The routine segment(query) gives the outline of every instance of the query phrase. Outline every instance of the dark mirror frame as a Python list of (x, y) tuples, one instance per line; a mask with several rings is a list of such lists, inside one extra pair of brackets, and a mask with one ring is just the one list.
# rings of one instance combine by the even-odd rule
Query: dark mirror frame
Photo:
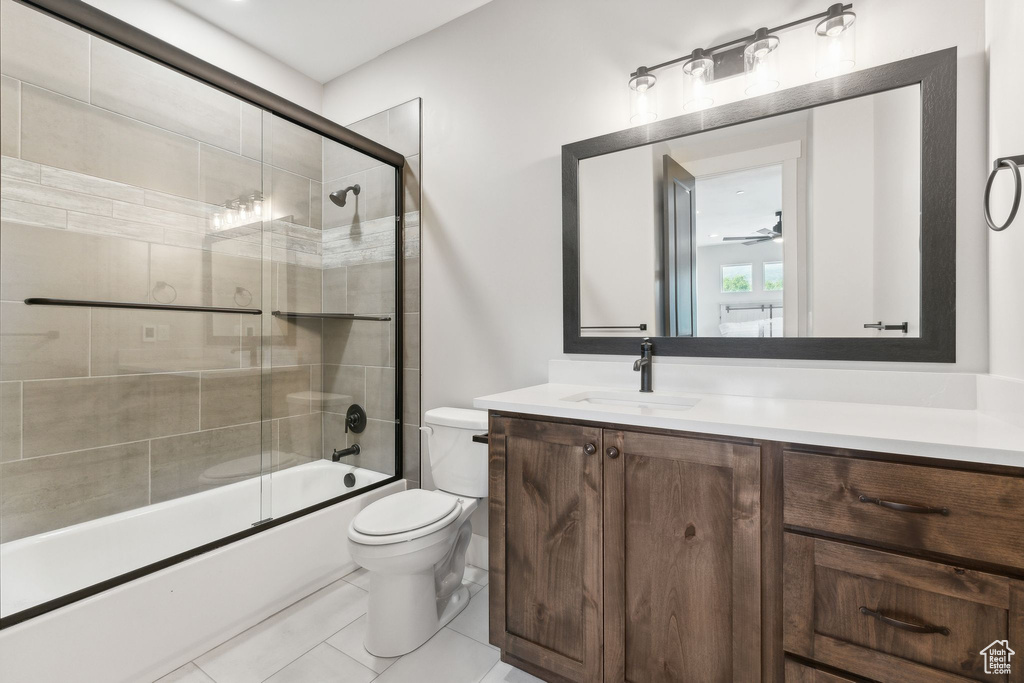
[[(956, 81), (957, 51), (955, 47), (852, 73), (565, 145), (562, 149), (563, 220), (563, 352), (583, 354), (637, 354), (642, 337), (582, 337), (580, 330), (580, 281), (578, 164), (584, 159), (899, 88), (919, 84), (921, 103), (921, 337), (912, 338), (763, 338), (653, 337), (656, 354), (672, 356), (955, 363), (956, 323)], [(612, 269), (607, 277), (622, 277)]]

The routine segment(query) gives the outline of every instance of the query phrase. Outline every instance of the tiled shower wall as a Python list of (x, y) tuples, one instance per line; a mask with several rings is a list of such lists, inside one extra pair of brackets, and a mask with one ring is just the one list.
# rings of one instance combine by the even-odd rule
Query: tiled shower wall
[[(316, 460), (342, 444), (322, 436), (337, 432), (336, 404), (323, 386), (364, 373), (359, 397), (380, 423), (363, 435), (368, 467), (392, 472), (393, 440), (383, 428), (387, 398), (386, 382), (394, 355), (393, 332), (386, 323), (335, 323), (324, 337), (321, 322), (270, 317), (271, 310), (313, 312), (384, 306), (357, 272), (352, 279), (324, 275), (322, 257), (325, 217), (340, 226), (321, 184), (329, 143), (312, 133), (9, 0), (0, 0), (2, 99), (0, 239), (0, 511), (2, 542), (208, 489), (261, 473), (261, 449), (271, 452), (275, 468)], [(156, 311), (28, 307), (22, 301), (29, 296), (262, 308), (265, 316)], [(216, 230), (213, 217), (225, 202), (263, 190), (273, 220), (229, 231)], [(261, 384), (260, 331), (269, 336), (261, 365), (272, 370)], [(348, 224), (357, 243), (363, 215)], [(374, 195), (369, 191), (360, 207), (367, 213)]]
[[(420, 481), (420, 353), (419, 220), (420, 198), (420, 99), (411, 100), (346, 127), (407, 156), (405, 174), (404, 292), (401, 298), (404, 314), (404, 348), (398, 359), (393, 342), (386, 357), (379, 343), (366, 342), (375, 335), (396, 339), (394, 323), (325, 321), (324, 333), (324, 392), (347, 394), (366, 407), (369, 419), (367, 430), (361, 435), (344, 434), (344, 411), (324, 410), (325, 456), (334, 448), (358, 442), (365, 452), (354, 463), (382, 471), (391, 464), (380, 460), (394, 450), (395, 368), (400, 361), (403, 368), (403, 446), (404, 476), (417, 488)], [(342, 209), (325, 200), (322, 250), (325, 306), (342, 302), (343, 291), (348, 312), (373, 315), (393, 315), (395, 306), (394, 169), (338, 145), (324, 151), (324, 193), (358, 184), (362, 192)], [(361, 334), (363, 338), (353, 345), (352, 334)]]

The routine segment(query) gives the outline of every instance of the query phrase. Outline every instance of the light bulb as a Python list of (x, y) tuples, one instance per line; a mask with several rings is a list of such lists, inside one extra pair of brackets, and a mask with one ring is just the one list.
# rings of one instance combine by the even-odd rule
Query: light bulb
[(657, 99), (654, 87), (657, 81), (657, 77), (649, 73), (645, 67), (639, 67), (629, 83), (631, 98), (631, 109), (630, 122), (632, 126), (651, 122), (657, 119)]
[(690, 59), (683, 65), (684, 83), (683, 107), (684, 111), (696, 111), (711, 106), (714, 102), (710, 92), (710, 84), (714, 79), (714, 61), (704, 49), (695, 49), (692, 53)]
[(744, 70), (746, 74), (747, 85), (745, 92), (749, 95), (760, 95), (776, 90), (779, 86), (777, 58), (780, 41), (776, 36), (769, 35), (766, 28), (761, 28), (756, 31), (752, 39), (744, 50)]
[(842, 4), (834, 4), (829, 9), (826, 17), (816, 27), (817, 40), (816, 51), (816, 77), (827, 78), (851, 71), (856, 65), (855, 26), (856, 15), (852, 12), (843, 10)]

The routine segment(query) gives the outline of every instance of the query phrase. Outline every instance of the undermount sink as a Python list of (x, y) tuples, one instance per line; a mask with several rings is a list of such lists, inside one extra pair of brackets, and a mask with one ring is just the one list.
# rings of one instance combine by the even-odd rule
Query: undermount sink
[(606, 406), (615, 406), (640, 409), (642, 412), (655, 410), (672, 411), (686, 411), (696, 406), (700, 399), (676, 395), (652, 393), (644, 394), (637, 392), (590, 391), (563, 397), (564, 401), (584, 404)]

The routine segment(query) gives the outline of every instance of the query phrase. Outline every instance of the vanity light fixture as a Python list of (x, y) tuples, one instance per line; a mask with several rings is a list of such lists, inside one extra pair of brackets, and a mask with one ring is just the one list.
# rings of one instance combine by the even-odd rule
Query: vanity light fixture
[(629, 83), (631, 94), (631, 107), (630, 124), (635, 125), (649, 123), (657, 119), (657, 91), (653, 89), (657, 81), (657, 77), (644, 67), (640, 67), (631, 76)]
[(851, 71), (856, 63), (855, 26), (856, 14), (844, 8), (841, 2), (829, 7), (826, 17), (817, 24), (815, 31), (818, 37), (816, 41), (816, 77), (827, 78)]
[(714, 101), (711, 95), (709, 86), (714, 79), (714, 61), (705, 50), (699, 48), (692, 51), (689, 61), (685, 62), (682, 68), (684, 75), (684, 111), (696, 111), (713, 105)]
[(816, 74), (820, 77), (828, 77), (852, 70), (855, 64), (855, 45), (853, 29), (856, 16), (852, 11), (853, 4), (835, 3), (823, 12), (772, 28), (759, 28), (755, 33), (712, 47), (695, 49), (685, 56), (650, 66), (640, 66), (630, 75), (629, 84), (631, 95), (630, 125), (639, 125), (656, 120), (658, 115), (654, 87), (657, 80), (654, 72), (682, 63), (684, 78), (682, 99), (684, 112), (696, 112), (715, 103), (711, 88), (713, 82), (742, 74), (746, 76), (745, 94), (754, 96), (772, 92), (780, 86), (778, 53), (781, 42), (776, 33), (815, 21), (817, 59)]

